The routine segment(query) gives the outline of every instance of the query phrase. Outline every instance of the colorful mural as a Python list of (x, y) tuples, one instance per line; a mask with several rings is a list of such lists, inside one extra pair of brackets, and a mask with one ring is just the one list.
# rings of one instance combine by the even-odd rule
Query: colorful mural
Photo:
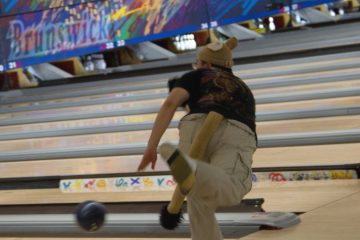
[[(209, 4), (209, 16), (211, 20), (211, 27), (239, 22), (247, 20), (256, 18), (260, 18), (277, 14), (286, 10), (285, 6), (290, 2), (286, 0), (277, 0), (279, 1), (269, 0), (261, 0), (256, 1), (250, 0), (242, 0), (232, 1), (230, 0), (226, 1), (208, 0)], [(274, 7), (270, 7), (276, 2), (276, 6), (284, 6), (280, 8)]]
[[(55, 8), (42, 11), (13, 16), (4, 17), (0, 23), (0, 28), (5, 30), (6, 32), (1, 41), (7, 48), (3, 49), (6, 58), (9, 63), (8, 68), (22, 67), (20, 63), (16, 64), (16, 61), (28, 59), (32, 61), (39, 57), (46, 56), (50, 58), (55, 55), (61, 52), (65, 58), (68, 51), (73, 49), (86, 47), (107, 42), (111, 39), (108, 30), (110, 9), (108, 0), (102, 3), (90, 3), (79, 5), (73, 7)], [(25, 61), (23, 65), (28, 65)]]
[(135, 43), (143, 40), (141, 39), (135, 39), (139, 37), (147, 37), (147, 39), (155, 39), (164, 36), (164, 35), (171, 36), (180, 32), (189, 32), (199, 30), (203, 24), (208, 22), (205, 2), (202, 0), (174, 0), (170, 1), (166, 0), (113, 0), (112, 5), (111, 20), (113, 32), (112, 33), (115, 40), (128, 40), (128, 43)]
[[(0, 71), (17, 68), (100, 51), (131, 44), (179, 35), (200, 30), (250, 19), (272, 15), (284, 11), (289, 8), (285, 4), (275, 5), (282, 7), (269, 8), (269, 4), (287, 2), (283, 0), (224, 0), (220, 1), (214, 0), (104, 0), (100, 1), (78, 0), (61, 0), (55, 1), (41, 0), (21, 1), (7, 0), (0, 0), (2, 10), (6, 15), (0, 16)], [(298, 4), (305, 4), (331, 1), (305, 1), (297, 0)], [(24, 11), (28, 13), (14, 14)]]
[(67, 6), (72, 5), (76, 5), (81, 3), (92, 2), (89, 0), (0, 0), (0, 16), (3, 15), (12, 15), (31, 12), (36, 11), (43, 10), (51, 8), (55, 8)]
[(293, 10), (306, 8), (327, 3), (336, 2), (339, 0), (294, 0), (290, 1), (286, 0), (256, 0), (258, 1), (250, 0), (240, 0), (234, 1), (228, 0), (226, 1), (208, 0), (209, 8), (209, 15), (211, 26), (212, 27), (234, 23), (248, 20), (249, 19), (261, 18), (281, 13), (288, 12), (290, 9), (290, 2), (291, 2)]
[[(58, 8), (18, 15), (1, 17), (0, 30), (6, 34), (0, 35), (0, 40), (3, 46), (2, 56), (8, 64), (2, 68), (11, 69), (53, 60), (105, 50), (121, 46), (175, 35), (199, 30), (207, 20), (203, 0), (184, 0), (180, 1), (152, 0), (105, 0), (97, 2), (91, 2), (83, 4)], [(185, 18), (185, 14), (189, 14), (190, 17)]]

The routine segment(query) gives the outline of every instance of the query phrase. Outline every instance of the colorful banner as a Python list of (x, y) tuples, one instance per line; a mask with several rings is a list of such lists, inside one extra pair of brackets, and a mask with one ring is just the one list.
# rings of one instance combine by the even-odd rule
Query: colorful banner
[(290, 2), (292, 5), (292, 10), (296, 10), (311, 7), (318, 5), (334, 2), (338, 2), (340, 0), (291, 0), (293, 1), (285, 0), (240, 0), (236, 1), (228, 0), (219, 1), (215, 0), (207, 0), (209, 8), (210, 27), (214, 27), (234, 23), (245, 21), (251, 19), (261, 18), (281, 13), (288, 12), (290, 9)]
[(289, 1), (285, 0), (280, 1), (268, 0), (240, 0), (236, 1), (230, 0), (223, 1), (213, 0), (208, 0), (209, 8), (209, 16), (211, 20), (211, 27), (230, 24), (257, 18), (261, 18), (287, 11), (285, 7)]
[(159, 0), (155, 1), (145, 0), (104, 0), (99, 2), (92, 2), (69, 7), (51, 9), (19, 15), (2, 17), (0, 23), (0, 31), (4, 33), (0, 35), (0, 41), (3, 48), (2, 58), (7, 62), (3, 69), (12, 69), (40, 63), (54, 61), (58, 59), (81, 55), (105, 50), (130, 44), (153, 40), (199, 30), (206, 25), (207, 17), (205, 5), (203, 0), (189, 0), (173, 1)]
[(6, 33), (0, 36), (2, 37), (1, 41), (5, 47), (4, 52), (5, 58), (8, 62), (7, 69), (11, 69), (39, 63), (46, 61), (51, 61), (61, 57), (63, 58), (97, 50), (98, 48), (89, 49), (71, 53), (72, 50), (81, 49), (108, 42), (111, 38), (108, 29), (111, 11), (109, 7), (110, 3), (108, 0), (103, 3), (91, 3), (80, 5), (70, 8), (57, 8), (36, 12), (2, 18), (0, 24), (0, 29)]
[[(34, 0), (28, 1), (0, 0), (0, 11), (7, 15), (0, 17), (0, 71), (23, 67), (27, 66), (106, 50), (122, 46), (174, 36), (227, 24), (268, 16), (289, 10), (288, 1), (282, 0), (194, 0), (179, 0), (175, 1), (163, 0), (104, 0), (100, 1), (78, 0), (68, 0), (48, 1)], [(293, 5), (296, 9), (334, 1), (316, 1), (296, 0)], [(27, 11), (27, 13), (15, 15), (15, 13)]]
[[(60, 180), (60, 190), (65, 193), (84, 192), (116, 192), (161, 191), (173, 191), (176, 185), (176, 183), (172, 176), (164, 175), (166, 176), (142, 176), (126, 177), (104, 178), (78, 179)], [(282, 172), (261, 172), (253, 173), (252, 179), (254, 183), (259, 182), (281, 182), (296, 181), (319, 180), (353, 179), (357, 179), (358, 176), (355, 170), (320, 170), (318, 171), (304, 171)]]
[(196, 31), (202, 28), (206, 28), (205, 24), (208, 22), (206, 5), (203, 0), (179, 0), (175, 1), (161, 0), (112, 0), (112, 9), (111, 18), (115, 40), (126, 40), (126, 43), (131, 44), (141, 42), (144, 40), (152, 40), (184, 33)]
[(81, 3), (92, 2), (89, 0), (0, 0), (0, 16), (7, 15), (14, 15), (23, 13), (27, 13), (35, 11), (45, 10), (46, 9), (63, 7), (71, 5), (77, 5)]

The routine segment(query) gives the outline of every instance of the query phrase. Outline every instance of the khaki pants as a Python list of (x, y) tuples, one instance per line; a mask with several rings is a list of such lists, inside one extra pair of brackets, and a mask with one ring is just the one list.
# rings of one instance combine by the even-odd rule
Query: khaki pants
[[(207, 148), (204, 158), (202, 162), (196, 161), (196, 180), (193, 187), (187, 196), (188, 211), (192, 235), (192, 240), (221, 240), (223, 237), (215, 217), (215, 210), (219, 207), (233, 206), (240, 203), (243, 198), (250, 190), (252, 186), (252, 173), (251, 169), (252, 161), (252, 156), (256, 149), (256, 144), (255, 135), (250, 128), (238, 121), (224, 119), (210, 141)], [(186, 153), (188, 153), (192, 142), (198, 129), (200, 128), (207, 115), (205, 114), (192, 114), (183, 118), (179, 124), (180, 136), (179, 148)]]

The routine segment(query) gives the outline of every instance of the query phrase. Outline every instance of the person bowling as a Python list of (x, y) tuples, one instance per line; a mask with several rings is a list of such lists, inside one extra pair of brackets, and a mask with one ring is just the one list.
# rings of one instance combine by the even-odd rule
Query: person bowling
[[(179, 147), (166, 143), (162, 144), (159, 148), (159, 152), (162, 157), (169, 165), (171, 172), (178, 184), (182, 193), (186, 195), (192, 240), (219, 240), (224, 239), (215, 216), (215, 212), (218, 207), (223, 207), (237, 205), (252, 188), (252, 159), (257, 147), (257, 141), (255, 117), (255, 99), (249, 87), (239, 78), (233, 74), (232, 69), (233, 64), (232, 51), (238, 44), (236, 38), (230, 38), (224, 43), (218, 42), (209, 44), (198, 49), (196, 61), (194, 65), (195, 70), (185, 73), (182, 77), (169, 80), (169, 87), (170, 93), (162, 105), (154, 123), (147, 147), (138, 168), (139, 172), (149, 165), (154, 169), (157, 161), (157, 149), (161, 138), (179, 106), (187, 106), (189, 110), (188, 114), (182, 118), (179, 124)], [(192, 159), (187, 155), (195, 134), (210, 111), (217, 112), (224, 117), (209, 143), (202, 162)]]

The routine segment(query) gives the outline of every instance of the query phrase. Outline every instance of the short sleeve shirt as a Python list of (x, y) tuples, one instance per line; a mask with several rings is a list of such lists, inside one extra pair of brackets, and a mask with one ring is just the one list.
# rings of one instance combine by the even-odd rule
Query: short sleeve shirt
[(207, 113), (211, 111), (217, 112), (229, 119), (233, 119), (244, 123), (256, 133), (255, 112), (255, 100), (251, 91), (244, 81), (234, 75), (230, 69), (198, 69), (184, 74), (181, 78), (169, 80), (169, 85), (170, 91), (175, 87), (179, 87), (184, 89), (191, 95), (185, 105), (188, 105), (190, 112), (189, 114), (196, 113)]

